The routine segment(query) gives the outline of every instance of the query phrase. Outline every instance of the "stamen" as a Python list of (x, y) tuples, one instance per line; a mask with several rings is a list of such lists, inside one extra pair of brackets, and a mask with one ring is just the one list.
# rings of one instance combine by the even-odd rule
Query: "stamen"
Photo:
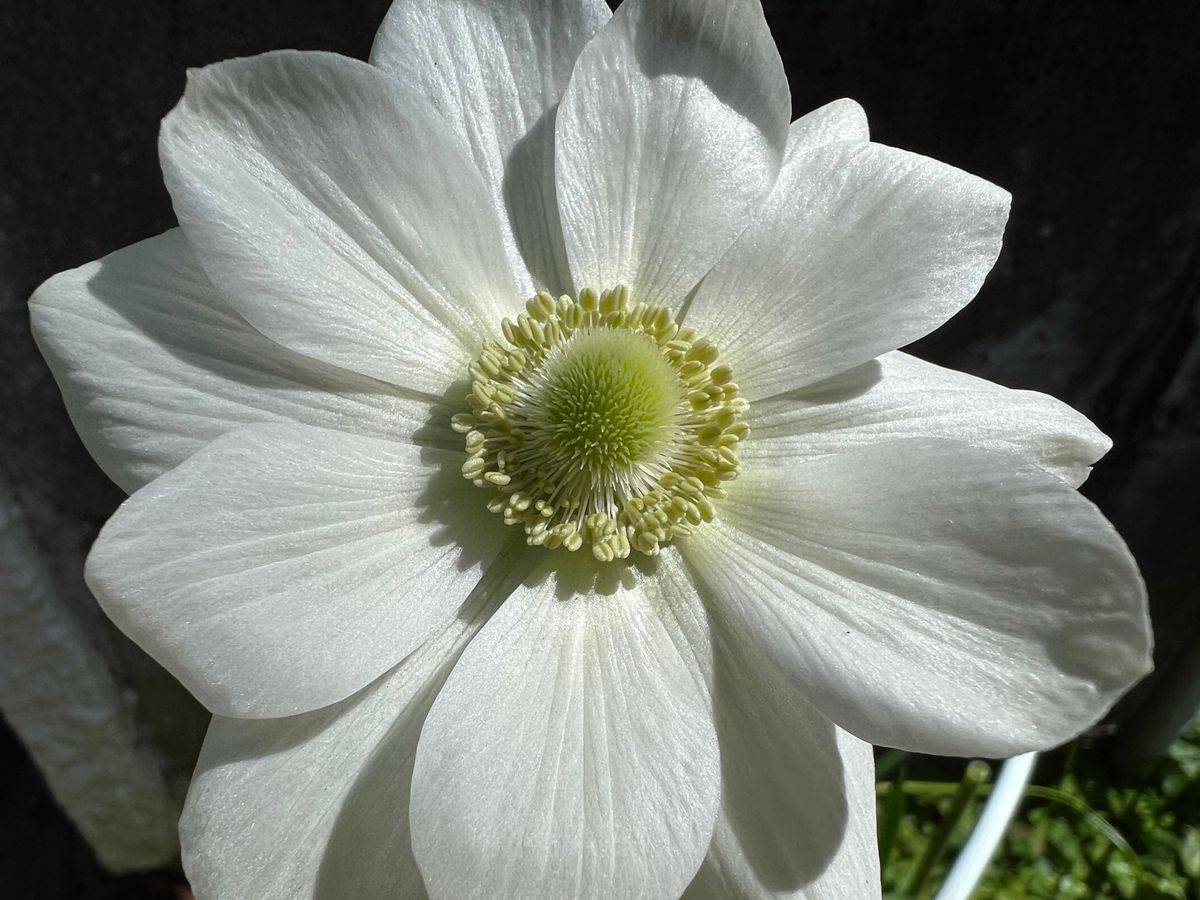
[(713, 502), (726, 496), (723, 484), (738, 476), (737, 444), (750, 433), (740, 419), (747, 408), (727, 365), (720, 365), (717, 345), (676, 323), (669, 309), (640, 303), (631, 307), (626, 287), (600, 292), (585, 290), (576, 298), (539, 293), (526, 303), (527, 313), (500, 323), (506, 346), (489, 340), (470, 369), (472, 384), (466, 400), (472, 411), (452, 417), (451, 428), (464, 435), (468, 457), (461, 470), (464, 477), (496, 494), (487, 507), (509, 524), (522, 524), (529, 544), (575, 551), (586, 545), (599, 561), (626, 558), (632, 550), (654, 556), (665, 543), (687, 535), (715, 515)]

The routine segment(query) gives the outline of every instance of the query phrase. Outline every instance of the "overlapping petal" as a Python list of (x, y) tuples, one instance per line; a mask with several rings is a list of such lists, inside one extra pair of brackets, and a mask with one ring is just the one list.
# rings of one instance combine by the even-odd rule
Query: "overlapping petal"
[(184, 868), (197, 895), (232, 900), (269, 900), (312, 896), (316, 900), (420, 900), (426, 892), (412, 852), (408, 812), (412, 769), (418, 740), (428, 709), (459, 653), (523, 573), (530, 554), (520, 554), (490, 568), (457, 617), (423, 647), (367, 688), (339, 703), (303, 715), (254, 721), (214, 717), (196, 768), (181, 824)]
[(681, 548), (713, 595), (810, 694), (823, 713), (865, 741), (935, 754), (1000, 756), (1057, 745), (1095, 722), (1130, 685), (1150, 669), (1150, 637), (1143, 585), (1126, 547), (1099, 511), (1064, 481), (1019, 458), (954, 442), (907, 440), (862, 447), (795, 466), (751, 469), (735, 484), (718, 524), (699, 531)]
[(412, 813), (414, 850), (429, 892), (433, 898), (550, 897), (596, 898), (679, 897), (699, 866), (711, 837), (720, 791), (720, 774), (709, 692), (699, 673), (708, 667), (707, 622), (674, 554), (667, 553), (649, 574), (630, 568), (599, 567), (577, 557), (556, 559), (549, 574), (514, 592), (467, 649), (431, 709), (421, 737), (413, 778)]
[(796, 156), (816, 147), (841, 141), (864, 142), (869, 141), (869, 131), (866, 113), (858, 103), (849, 99), (839, 99), (813, 110), (790, 124), (783, 165), (788, 166)]
[(1020, 454), (1076, 487), (1086, 479), (1092, 466), (1110, 447), (1112, 442), (1084, 416), (1051, 396), (1035, 392), (1011, 390), (989, 381), (927, 363), (904, 353), (894, 352), (827, 381), (755, 403), (748, 417), (755, 439), (742, 451), (746, 465), (787, 466), (883, 441), (913, 438), (961, 440), (979, 448)]
[(575, 286), (602, 289), (625, 283), (639, 302), (677, 306), (742, 230), (774, 182), (786, 144), (791, 97), (779, 57), (757, 0), (627, 0), (581, 53), (558, 113), (556, 153), (557, 187), (566, 247)]
[(973, 298), (998, 255), (1009, 206), (1009, 195), (992, 184), (937, 161), (886, 146), (858, 141), (837, 141), (792, 155), (782, 170), (772, 192), (741, 237), (703, 281), (688, 312), (688, 322), (707, 334), (717, 335), (745, 396), (752, 401), (815, 383), (894, 350), (934, 330)]
[(881, 883), (876, 846), (873, 748), (835, 726), (803, 697), (802, 687), (790, 682), (772, 659), (764, 655), (751, 634), (730, 620), (720, 603), (710, 602), (714, 652), (713, 696), (722, 763), (722, 804), (712, 844), (704, 864), (686, 893), (685, 900), (800, 898), (807, 900), (864, 900), (879, 896)]
[(87, 582), (112, 620), (183, 682), (207, 706), (218, 714), (242, 717), (281, 716), (310, 710), (347, 697), (396, 663), (457, 614), (484, 569), (515, 536), (486, 522), (477, 493), (455, 470), (459, 454), (296, 425), (256, 425), (230, 432), (132, 496), (106, 525), (88, 557)]
[(34, 334), (56, 377), (75, 426), (92, 455), (112, 479), (130, 493), (183, 461), (211, 440), (239, 426), (257, 422), (292, 421), (378, 437), (408, 438), (435, 414), (430, 402), (385, 384), (296, 354), (265, 338), (231, 310), (201, 270), (181, 233), (176, 229), (50, 279), (32, 296), (30, 310)]
[[(772, 883), (763, 879), (766, 874), (756, 867), (752, 851), (739, 838), (726, 814), (719, 817), (712, 845), (699, 873), (683, 896), (685, 900), (774, 900), (779, 897), (794, 900), (868, 900), (881, 897), (881, 878), (875, 828), (875, 792), (873, 751), (870, 745), (839, 729), (837, 734), (841, 756), (847, 768), (845, 790), (849, 791), (851, 808), (847, 830), (833, 856), (812, 880), (795, 887), (791, 878)], [(829, 824), (815, 823), (818, 830), (806, 836), (822, 844), (830, 830)], [(790, 847), (793, 854), (801, 858), (812, 853), (803, 844)]]
[(470, 355), (517, 296), (498, 216), (476, 167), (458, 138), (428, 104), (367, 63), (329, 54), (282, 51), (193, 70), (182, 102), (165, 118), (159, 143), (164, 176), (182, 227), (206, 272), (238, 312), (269, 337), (298, 352), (383, 381), (440, 396), (470, 361)]
[(554, 182), (554, 122), (556, 108), (581, 49), (611, 15), (603, 0), (398, 0), (392, 4), (376, 38), (370, 62), (430, 100), (469, 151), (499, 213), (521, 298), (539, 288), (556, 293), (573, 292), (561, 235)]
[(444, 674), (425, 660), (408, 660), (359, 694), (337, 704), (302, 715), (253, 721), (215, 717), (210, 725), (180, 825), (185, 871), (197, 896), (239, 900), (304, 897), (338, 900), (348, 897), (376, 900), (427, 896), (412, 852), (407, 811), (412, 767), (421, 725)]

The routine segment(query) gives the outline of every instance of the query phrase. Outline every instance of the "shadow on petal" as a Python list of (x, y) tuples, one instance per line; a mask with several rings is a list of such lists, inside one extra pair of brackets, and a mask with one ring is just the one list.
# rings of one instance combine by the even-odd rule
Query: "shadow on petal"
[(849, 817), (843, 766), (834, 725), (805, 700), (798, 687), (790, 683), (771, 661), (748, 651), (750, 645), (731, 633), (709, 602), (714, 641), (713, 698), (722, 769), (722, 814), (757, 881), (768, 890), (792, 893), (817, 880), (824, 873), (843, 841)]
[(558, 104), (545, 111), (514, 146), (505, 162), (502, 189), (504, 201), (521, 256), (534, 280), (555, 296), (575, 293), (563, 240), (553, 163), (555, 126)]
[(876, 360), (872, 360), (833, 377), (783, 393), (759, 402), (776, 401), (791, 401), (808, 405), (833, 404), (851, 401), (866, 394), (883, 379), (882, 365)]
[(518, 533), (485, 507), (490, 494), (478, 488), (462, 476), (461, 465), (467, 458), (461, 436), (452, 431), (449, 422), (454, 412), (464, 410), (468, 384), (465, 379), (454, 383), (442, 397), (439, 405), (432, 408), (429, 419), (413, 433), (413, 442), (421, 447), (421, 460), (437, 468), (416, 500), (419, 522), (437, 526), (428, 539), (433, 546), (457, 548), (454, 564), (459, 571), (465, 571), (477, 565), (488, 565), (496, 556), (497, 533)]
[(429, 710), (455, 661), (451, 658), (399, 712), (393, 726), (375, 748), (343, 800), (320, 863), (313, 900), (341, 900), (348, 897), (370, 900), (396, 897), (413, 898), (424, 896), (424, 886), (412, 851), (409, 816), (412, 773), (420, 733)]
[[(637, 7), (642, 20), (633, 27), (634, 49), (639, 67), (648, 79), (670, 75), (699, 80), (724, 104), (747, 117), (765, 136), (786, 139), (787, 118), (779, 116), (779, 109), (789, 109), (786, 78), (774, 47), (766, 50), (745, 39), (747, 35), (770, 41), (765, 22), (759, 28), (745, 27), (738, 39), (731, 39), (729, 23), (735, 16), (761, 16), (756, 4), (747, 4), (744, 10), (728, 10), (715, 3), (676, 3), (671, 3), (670, 16), (664, 16), (649, 3)], [(764, 96), (777, 102), (764, 102)]]
[(530, 585), (538, 583), (552, 571), (555, 582), (555, 596), (560, 602), (592, 597), (611, 598), (622, 590), (632, 590), (641, 578), (652, 576), (657, 570), (659, 560), (634, 553), (629, 559), (598, 562), (587, 549), (571, 552), (557, 550), (545, 552), (557, 554), (553, 566), (545, 566), (541, 577)]
[(431, 706), (473, 634), (486, 623), (499, 606), (526, 577), (537, 559), (521, 542), (510, 542), (488, 569), (459, 611), (459, 619), (474, 625), (448, 645), (437, 639), (414, 653), (404, 665), (413, 665), (428, 672), (424, 683), (397, 709), (386, 711), (397, 718), (355, 778), (342, 803), (320, 864), (314, 900), (340, 900), (344, 898), (417, 898), (425, 893), (412, 849), (409, 813), (413, 767), (420, 735)]

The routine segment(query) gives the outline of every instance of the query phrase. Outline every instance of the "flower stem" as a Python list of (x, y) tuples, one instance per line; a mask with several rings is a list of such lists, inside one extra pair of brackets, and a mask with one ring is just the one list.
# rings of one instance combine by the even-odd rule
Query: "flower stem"
[(991, 767), (981, 760), (973, 760), (967, 766), (962, 779), (957, 785), (947, 812), (925, 849), (907, 885), (906, 895), (919, 898), (934, 867), (946, 849), (951, 835), (962, 818), (980, 786), (989, 780), (991, 775)]
[(891, 791), (884, 802), (884, 811), (878, 827), (878, 843), (881, 869), (886, 867), (896, 841), (907, 804), (904, 789), (904, 769), (901, 767), (894, 780), (895, 790)]
[(910, 752), (894, 749), (890, 749), (881, 754), (876, 764), (876, 780), (886, 779), (892, 772), (900, 767), (911, 756)]

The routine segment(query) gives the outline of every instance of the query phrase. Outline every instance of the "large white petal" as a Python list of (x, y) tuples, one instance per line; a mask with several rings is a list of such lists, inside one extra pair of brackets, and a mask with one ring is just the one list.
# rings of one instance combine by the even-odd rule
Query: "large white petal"
[(684, 897), (688, 900), (725, 900), (732, 897), (760, 900), (785, 897), (813, 900), (867, 900), (880, 895), (881, 885), (876, 842), (873, 748), (838, 728), (812, 706), (744, 630), (721, 620), (725, 612), (717, 603), (712, 606), (714, 661), (713, 691), (723, 776), (721, 811), (707, 859)]
[(440, 395), (470, 361), (467, 356), (517, 298), (517, 287), (504, 251), (499, 219), (472, 159), (444, 121), (425, 103), (369, 64), (331, 54), (281, 51), (192, 70), (183, 99), (164, 120), (160, 141), (162, 168), (180, 223), (206, 272), (238, 312), (269, 337), (298, 352), (398, 385)]
[[(412, 828), (415, 853), (431, 897), (460, 899), (497, 897), (674, 898), (680, 895), (700, 865), (712, 834), (720, 788), (719, 762), (709, 694), (701, 673), (708, 666), (707, 627), (698, 599), (675, 555), (666, 554), (646, 568), (597, 566), (579, 558), (556, 559), (540, 579), (515, 592), (468, 647), (433, 706), (422, 733), (413, 777)], [(591, 585), (598, 568), (601, 584)]]
[(118, 626), (172, 672), (213, 712), (240, 717), (280, 716), (313, 709), (346, 697), (391, 667), (457, 613), (484, 568), (513, 535), (485, 511), (478, 492), (457, 473), (460, 454), (295, 425), (251, 425), (224, 436), (132, 496), (105, 526), (88, 559), (87, 578), (98, 600)]
[(1095, 722), (1150, 666), (1150, 635), (1144, 587), (1125, 545), (1097, 509), (1062, 480), (1017, 457), (954, 442), (907, 440), (861, 447), (800, 465), (747, 467), (722, 509), (723, 522), (699, 530), (685, 545), (688, 558), (713, 595), (799, 683), (805, 684), (820, 711), (865, 741), (935, 754), (1001, 756), (1056, 746)]
[(356, 433), (406, 439), (435, 415), (431, 402), (383, 383), (300, 356), (265, 338), (231, 310), (199, 267), (182, 234), (176, 229), (49, 279), (29, 301), (33, 332), (58, 381), (74, 424), (93, 457), (115, 482), (130, 493), (168, 470), (226, 431), (248, 423), (291, 420)]
[(777, 174), (787, 138), (790, 98), (784, 71), (757, 0), (627, 0), (581, 54), (558, 113), (556, 155), (557, 187), (567, 252), (576, 286), (602, 288), (627, 284), (638, 302), (678, 304), (731, 243), (760, 205)]
[(1055, 398), (1035, 392), (1012, 390), (973, 376), (937, 366), (895, 351), (825, 382), (754, 403), (748, 416), (754, 437), (744, 448), (745, 460), (767, 465), (787, 465), (882, 441), (909, 438), (955, 439), (983, 448), (1015, 453), (1029, 459), (1076, 487), (1087, 478), (1091, 466), (1111, 448), (1111, 441), (1084, 416)]
[(794, 154), (785, 165), (769, 197), (735, 245), (705, 278), (689, 310), (688, 321), (719, 344), (746, 396), (752, 400), (798, 388), (832, 376), (906, 344), (934, 330), (973, 298), (999, 253), (1010, 197), (998, 187), (947, 165), (891, 147), (859, 141), (839, 141)]
[(524, 295), (536, 288), (559, 293), (573, 290), (561, 237), (554, 183), (554, 114), (581, 48), (612, 15), (603, 0), (395, 0), (375, 40), (370, 62), (431, 100), (472, 155), (502, 220), (508, 252)]
[[(456, 619), (422, 648), (376, 682), (344, 701), (303, 715), (257, 721), (214, 716), (193, 778), (180, 827), (184, 867), (198, 897), (226, 900), (396, 900), (418, 900), (426, 894), (412, 851), (408, 815), (413, 760), (427, 711), (458, 654), (515, 583), (511, 566), (493, 566)], [(514, 557), (519, 574), (531, 554)]]

